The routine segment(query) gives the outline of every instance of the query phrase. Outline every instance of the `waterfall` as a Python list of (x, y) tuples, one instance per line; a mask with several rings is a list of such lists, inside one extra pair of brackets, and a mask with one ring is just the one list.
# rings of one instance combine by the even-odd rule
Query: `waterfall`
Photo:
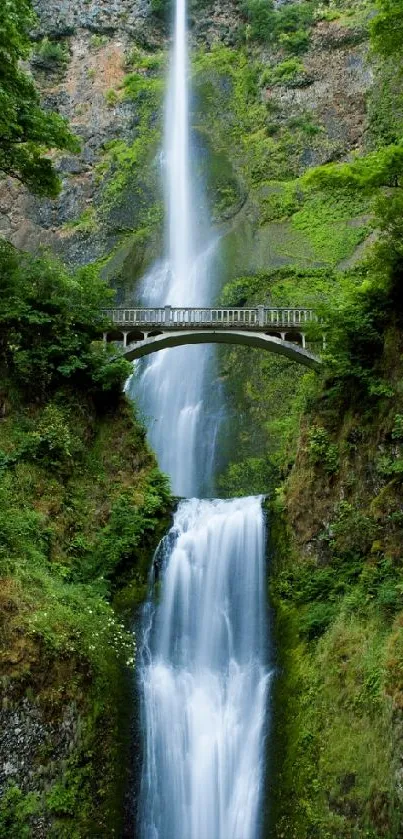
[[(212, 235), (206, 220), (202, 198), (192, 176), (196, 164), (191, 147), (189, 125), (188, 53), (186, 17), (186, 0), (177, 0), (173, 51), (169, 75), (165, 122), (164, 147), (162, 157), (165, 179), (166, 231), (166, 259), (152, 268), (142, 282), (142, 304), (153, 306), (207, 306), (210, 302), (216, 240)], [(207, 412), (211, 402), (207, 398), (208, 379), (206, 374), (211, 367), (212, 349), (206, 346), (178, 348), (160, 352), (151, 358), (140, 362), (137, 376), (133, 377), (130, 392), (139, 404), (148, 421), (150, 442), (157, 454), (161, 469), (170, 475), (174, 494), (183, 497), (197, 495), (209, 485), (208, 465), (213, 457), (211, 441), (215, 439), (211, 415)]]
[(144, 723), (147, 734), (147, 745), (142, 780), (141, 839), (257, 839), (259, 832), (259, 805), (261, 796), (264, 722), (268, 676), (263, 664), (265, 655), (264, 560), (265, 553), (263, 516), (260, 498), (246, 498), (227, 501), (202, 501), (195, 499), (180, 503), (166, 551), (162, 597), (158, 607), (148, 604), (144, 626), (141, 674), (144, 702)]
[[(130, 389), (149, 421), (149, 436), (163, 470), (171, 476), (174, 493), (190, 499), (179, 504), (171, 531), (164, 540), (158, 563), (162, 583), (159, 603), (153, 590), (144, 610), (139, 670), (144, 748), (139, 811), (139, 836), (143, 839), (258, 839), (260, 832), (260, 807), (264, 760), (265, 708), (269, 678), (265, 650), (265, 533), (261, 499), (202, 500), (192, 497), (211, 484), (216, 428), (211, 418), (211, 398), (206, 389), (213, 390), (212, 356), (209, 347), (184, 347), (161, 352), (140, 364)], [(192, 150), (190, 140), (186, 0), (176, 0), (175, 30), (167, 98), (164, 152), (167, 227), (165, 260), (153, 267), (142, 283), (143, 302), (148, 305), (201, 306), (211, 302), (216, 243), (203, 221), (202, 202), (192, 178)]]

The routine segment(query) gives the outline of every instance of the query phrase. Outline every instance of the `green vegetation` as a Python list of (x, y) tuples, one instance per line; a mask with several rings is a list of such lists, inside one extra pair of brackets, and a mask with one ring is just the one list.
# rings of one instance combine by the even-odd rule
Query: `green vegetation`
[(271, 67), (265, 69), (260, 79), (260, 83), (262, 87), (266, 86), (286, 84), (288, 86), (304, 86), (304, 84), (309, 83), (304, 74), (304, 64), (297, 58), (289, 58)]
[(401, 553), (403, 519), (400, 510), (403, 454), (401, 432), (401, 330), (388, 327), (370, 368), (368, 346), (356, 337), (353, 362), (328, 381), (305, 411), (301, 427), (297, 461), (282, 491), (271, 501), (272, 541), (272, 572), (270, 590), (276, 614), (276, 633), (282, 675), (276, 686), (277, 714), (275, 725), (277, 748), (288, 756), (277, 764), (278, 777), (273, 784), (275, 835), (306, 837), (315, 834), (332, 837), (399, 837), (402, 818), (402, 805), (397, 784), (400, 747), (401, 691), (401, 631), (403, 611)]
[(373, 45), (376, 51), (383, 56), (397, 56), (400, 61), (403, 39), (403, 10), (401, 0), (377, 0), (378, 13), (372, 23), (372, 39)]
[(1, 569), (0, 618), (2, 649), (2, 686), (9, 708), (18, 707), (23, 696), (29, 704), (34, 696), (37, 715), (55, 727), (61, 726), (68, 708), (74, 707), (74, 728), (62, 747), (47, 734), (48, 743), (26, 745), (33, 774), (28, 785), (11, 785), (2, 800), (0, 811), (0, 836), (34, 836), (36, 819), (45, 820), (51, 836), (113, 835), (121, 817), (121, 797), (124, 791), (124, 734), (120, 717), (125, 696), (125, 679), (134, 665), (135, 649), (130, 623), (133, 605), (144, 596), (150, 556), (166, 527), (170, 496), (166, 478), (160, 474), (145, 441), (145, 432), (122, 393), (122, 384), (131, 368), (124, 360), (111, 358), (98, 341), (103, 323), (99, 308), (110, 300), (111, 293), (90, 268), (73, 276), (52, 259), (28, 257), (3, 244), (0, 251), (1, 290), (0, 403), (0, 565)]
[(114, 108), (119, 102), (120, 98), (118, 92), (112, 88), (106, 91), (105, 96), (106, 101), (109, 107)]
[(58, 41), (53, 41), (46, 37), (35, 46), (35, 50), (33, 58), (35, 65), (41, 67), (42, 69), (51, 71), (63, 70), (69, 62), (69, 50), (65, 43)]
[(112, 293), (99, 279), (94, 268), (83, 269), (76, 277), (71, 275), (50, 257), (34, 259), (18, 253), (5, 243), (0, 243), (0, 268), (2, 276), (0, 321), (2, 326), (0, 349), (2, 354), (1, 365), (3, 376), (10, 377), (16, 386), (23, 388), (37, 400), (45, 398), (64, 385), (82, 388), (89, 391), (96, 399), (108, 392), (111, 399), (117, 397), (131, 368), (124, 359), (111, 360), (98, 342), (105, 322), (100, 309), (111, 300)]
[(276, 8), (274, 0), (245, 0), (242, 6), (242, 10), (247, 20), (244, 35), (246, 41), (254, 41), (278, 46), (288, 53), (297, 54), (304, 52), (309, 47), (309, 31), (314, 19), (314, 2), (306, 2), (299, 4), (285, 4)]
[[(122, 94), (118, 96), (135, 104), (138, 121), (136, 136), (132, 143), (117, 139), (107, 144), (104, 157), (97, 169), (98, 177), (105, 182), (99, 214), (104, 223), (121, 234), (134, 231), (137, 248), (139, 251), (161, 225), (162, 214), (160, 188), (157, 169), (152, 164), (160, 145), (162, 128), (161, 123), (162, 104), (164, 84), (162, 77), (165, 58), (163, 53), (150, 55), (136, 46), (131, 52), (127, 60), (127, 69), (130, 70), (124, 81)], [(107, 92), (108, 105), (116, 105), (118, 95), (113, 91)]]
[(69, 130), (66, 121), (56, 113), (44, 111), (41, 107), (38, 93), (30, 76), (21, 69), (20, 62), (29, 56), (31, 49), (29, 33), (34, 24), (34, 17), (29, 0), (4, 0), (0, 9), (0, 55), (1, 59), (0, 82), (0, 171), (23, 182), (33, 191), (42, 195), (56, 196), (60, 189), (60, 182), (51, 160), (45, 156), (46, 149), (66, 149), (73, 152), (78, 151), (78, 143)]
[(108, 43), (108, 37), (105, 35), (95, 33), (91, 36), (90, 41), (90, 46), (95, 50), (96, 50), (104, 46)]
[(92, 204), (92, 206), (83, 211), (80, 216), (72, 221), (66, 223), (65, 228), (67, 230), (73, 230), (80, 233), (88, 235), (94, 234), (98, 228), (98, 222), (95, 208)]

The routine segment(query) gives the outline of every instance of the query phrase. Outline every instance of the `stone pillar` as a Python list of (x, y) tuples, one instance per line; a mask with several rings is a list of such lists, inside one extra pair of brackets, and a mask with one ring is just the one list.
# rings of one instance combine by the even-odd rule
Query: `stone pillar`
[(171, 306), (165, 306), (164, 309), (164, 323), (168, 325), (170, 324), (171, 320)]
[(107, 332), (104, 332), (103, 335), (103, 341), (106, 345), (107, 341)]
[(302, 346), (305, 350), (306, 346), (306, 338), (304, 333), (301, 333), (302, 342)]
[(258, 305), (257, 307), (258, 315), (258, 322), (259, 326), (264, 326), (265, 324), (265, 313), (264, 308), (266, 308), (262, 305)]
[(280, 334), (281, 338), (281, 340), (285, 341), (285, 337), (286, 333), (285, 332), (281, 332)]
[(126, 348), (127, 346), (127, 338), (128, 334), (127, 332), (123, 332), (123, 347)]

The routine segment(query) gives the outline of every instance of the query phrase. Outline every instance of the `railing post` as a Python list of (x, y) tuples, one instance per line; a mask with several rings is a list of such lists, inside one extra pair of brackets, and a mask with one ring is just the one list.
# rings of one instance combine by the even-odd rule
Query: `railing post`
[(164, 323), (168, 325), (170, 324), (171, 320), (171, 306), (165, 306), (164, 309)]
[(265, 324), (265, 315), (264, 308), (266, 308), (262, 305), (258, 305), (257, 307), (258, 317), (258, 322), (259, 326), (264, 326)]

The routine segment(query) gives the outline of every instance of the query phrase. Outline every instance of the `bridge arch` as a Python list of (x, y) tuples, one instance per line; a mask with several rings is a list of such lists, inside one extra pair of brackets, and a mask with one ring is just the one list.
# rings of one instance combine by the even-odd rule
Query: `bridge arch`
[(124, 348), (124, 357), (131, 361), (159, 351), (165, 349), (179, 346), (211, 343), (234, 344), (252, 347), (274, 353), (288, 358), (311, 369), (318, 369), (321, 363), (318, 357), (295, 341), (287, 341), (277, 337), (261, 333), (233, 330), (229, 331), (223, 330), (192, 329), (188, 330), (173, 331), (162, 333), (153, 337), (148, 336), (145, 340), (133, 343)]

